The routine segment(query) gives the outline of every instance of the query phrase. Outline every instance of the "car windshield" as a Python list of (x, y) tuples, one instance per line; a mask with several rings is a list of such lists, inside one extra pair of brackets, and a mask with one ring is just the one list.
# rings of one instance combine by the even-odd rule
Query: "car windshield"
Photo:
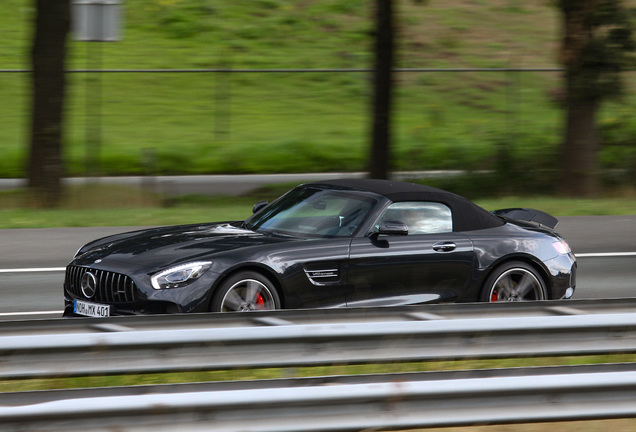
[(268, 232), (285, 235), (319, 237), (348, 237), (355, 233), (368, 214), (376, 200), (368, 196), (349, 192), (311, 187), (299, 187), (291, 191), (269, 205), (264, 209), (246, 220), (245, 227), (253, 231)]

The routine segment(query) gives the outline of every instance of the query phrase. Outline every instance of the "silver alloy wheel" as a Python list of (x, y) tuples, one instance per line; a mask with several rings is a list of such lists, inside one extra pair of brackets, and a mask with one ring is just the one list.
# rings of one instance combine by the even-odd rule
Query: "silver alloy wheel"
[(545, 291), (541, 282), (534, 273), (524, 268), (515, 267), (504, 271), (496, 280), (493, 284), (489, 292), (488, 301), (493, 302), (497, 302), (508, 301), (506, 302), (541, 300), (545, 300)]
[(221, 300), (220, 309), (221, 312), (236, 312), (234, 311), (244, 312), (258, 310), (272, 310), (277, 308), (276, 302), (270, 288), (260, 281), (253, 279), (245, 279), (237, 282), (229, 288)]

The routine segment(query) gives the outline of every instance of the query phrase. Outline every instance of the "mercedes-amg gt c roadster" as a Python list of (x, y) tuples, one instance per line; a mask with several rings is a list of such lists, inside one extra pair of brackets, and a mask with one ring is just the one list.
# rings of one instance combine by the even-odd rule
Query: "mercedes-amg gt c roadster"
[(66, 270), (64, 286), (65, 316), (100, 316), (206, 312), (250, 311), (297, 308), (367, 307), (449, 302), (496, 302), (565, 299), (573, 296), (575, 288), (576, 260), (566, 241), (553, 230), (558, 220), (543, 212), (520, 208), (489, 212), (458, 195), (424, 185), (386, 180), (348, 179), (308, 183), (296, 187), (271, 203), (262, 202), (254, 205), (254, 214), (246, 220), (153, 228), (105, 237), (91, 242), (80, 248)]

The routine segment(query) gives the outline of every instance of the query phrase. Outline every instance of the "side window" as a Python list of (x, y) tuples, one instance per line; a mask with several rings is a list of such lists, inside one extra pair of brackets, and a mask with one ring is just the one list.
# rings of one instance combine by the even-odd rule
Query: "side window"
[(398, 202), (390, 205), (380, 217), (375, 224), (375, 229), (377, 229), (382, 221), (398, 221), (404, 223), (408, 226), (408, 235), (441, 233), (452, 232), (452, 217), (450, 208), (442, 203), (432, 202)]

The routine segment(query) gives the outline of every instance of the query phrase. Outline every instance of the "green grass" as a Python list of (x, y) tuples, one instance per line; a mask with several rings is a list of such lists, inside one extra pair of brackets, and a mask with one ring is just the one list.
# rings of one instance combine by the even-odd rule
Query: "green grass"
[[(66, 172), (72, 176), (98, 171), (103, 174), (171, 174), (360, 171), (367, 166), (370, 123), (370, 76), (366, 73), (269, 73), (159, 73), (69, 74), (65, 144)], [(102, 67), (115, 69), (232, 68), (366, 68), (372, 64), (372, 0), (137, 0), (125, 3), (123, 41), (111, 43), (69, 42), (68, 69), (95, 68), (94, 58), (101, 52)], [(392, 166), (397, 170), (447, 169), (481, 170), (493, 168), (493, 156), (502, 142), (516, 158), (514, 169), (525, 174), (555, 163), (555, 150), (560, 140), (563, 116), (557, 104), (559, 73), (496, 73), (491, 72), (407, 73), (396, 75)], [(397, 1), (398, 43), (397, 67), (518, 67), (531, 68), (556, 67), (559, 16), (550, 2), (521, 2), (513, 0)], [(26, 74), (0, 72), (0, 177), (23, 177), (28, 138), (29, 81)], [(619, 103), (606, 105), (601, 117), (606, 141), (602, 153), (605, 168), (635, 169), (636, 165), (636, 122), (631, 120), (636, 100), (631, 94)], [(0, 68), (27, 68), (33, 7), (29, 0), (5, 0), (0, 18)], [(86, 151), (98, 153), (98, 166), (86, 166)], [(636, 74), (626, 74), (630, 87), (636, 87)], [(100, 79), (103, 90), (100, 98), (95, 87)]]
[[(195, 195), (170, 198), (151, 193), (144, 189), (95, 184), (68, 188), (62, 207), (55, 209), (40, 209), (30, 205), (28, 195), (21, 191), (0, 192), (0, 229), (7, 228), (85, 227), (96, 226), (151, 226), (196, 223), (245, 219), (250, 215), (253, 204), (261, 200), (273, 200), (289, 189), (293, 185), (282, 185), (270, 186), (241, 197), (207, 197)], [(636, 203), (633, 192), (624, 192), (613, 197), (598, 199), (580, 199), (543, 196), (508, 196), (497, 198), (475, 198), (475, 202), (488, 210), (515, 207), (529, 207), (539, 209), (555, 216), (636, 214)]]
[(633, 198), (620, 197), (600, 199), (583, 199), (551, 197), (507, 197), (496, 199), (482, 199), (475, 201), (480, 205), (488, 210), (492, 210), (515, 207), (525, 207), (538, 209), (556, 216), (578, 216), (601, 215), (631, 215), (636, 214), (636, 204)]
[(401, 373), (453, 370), (467, 370), (501, 368), (580, 365), (587, 364), (620, 363), (635, 361), (634, 355), (626, 354), (613, 355), (527, 358), (458, 360), (459, 361), (436, 361), (355, 365), (343, 364), (327, 366), (286, 368), (248, 369), (150, 374), (130, 374), (126, 375), (73, 377), (59, 378), (7, 380), (0, 381), (0, 392), (45, 390), (73, 388), (102, 387), (199, 382), (250, 380), (301, 377), (349, 375)]

